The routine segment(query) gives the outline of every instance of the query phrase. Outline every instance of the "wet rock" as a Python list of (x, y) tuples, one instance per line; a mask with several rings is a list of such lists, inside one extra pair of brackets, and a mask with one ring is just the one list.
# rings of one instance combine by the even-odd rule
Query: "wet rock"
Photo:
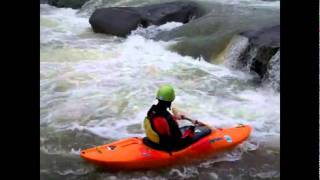
[(120, 7), (122, 8), (116, 8), (112, 7), (114, 8), (105, 8), (97, 9), (91, 16), (89, 20), (89, 22), (91, 25), (94, 32), (99, 33), (110, 34), (118, 36), (124, 37), (129, 34), (131, 30), (133, 30), (137, 28), (139, 24), (143, 24), (141, 16), (137, 12), (137, 11), (132, 8)]
[(240, 66), (245, 67), (249, 67), (250, 71), (254, 71), (259, 75), (261, 79), (263, 79), (269, 67), (269, 63), (272, 57), (276, 54), (280, 47), (280, 25), (265, 28), (258, 30), (247, 31), (239, 34), (246, 37), (249, 39), (249, 44), (245, 50), (240, 56), (238, 60), (240, 64)]
[(40, 3), (43, 2), (47, 3), (53, 6), (59, 7), (70, 8), (77, 9), (81, 8), (84, 3), (88, 1), (89, 0), (40, 0)]
[(260, 77), (263, 78), (267, 71), (269, 62), (270, 60), (273, 56), (278, 50), (278, 48), (265, 47), (261, 47), (260, 49), (259, 47), (256, 55), (254, 59), (253, 58), (253, 62), (251, 65), (250, 69), (254, 71), (259, 74)]
[(137, 10), (141, 15), (144, 20), (149, 24), (158, 25), (164, 24), (168, 22), (178, 22), (185, 23), (189, 22), (191, 18), (200, 16), (200, 13), (196, 4), (195, 3), (187, 2), (171, 2), (167, 3), (150, 5), (142, 7), (138, 7)]
[(260, 47), (266, 47), (279, 48), (280, 46), (280, 25), (276, 25), (276, 26), (269, 27), (257, 30), (248, 31), (240, 33), (240, 35), (247, 37), (253, 45)]
[(280, 48), (277, 53), (272, 57), (268, 64), (268, 68), (266, 73), (264, 77), (264, 82), (267, 84), (265, 85), (269, 85), (274, 89), (278, 91), (280, 91), (280, 56)]
[(189, 22), (192, 18), (196, 18), (201, 16), (200, 10), (196, 4), (191, 2), (170, 2), (168, 3), (156, 4), (139, 7), (117, 7), (105, 8), (97, 9), (91, 16), (89, 21), (95, 33), (102, 33), (125, 37), (127, 35), (133, 30), (136, 29), (140, 24), (144, 27), (151, 25), (160, 25), (164, 24), (168, 22), (178, 22), (185, 23)]
[(40, 0), (40, 4), (48, 4), (48, 0)]

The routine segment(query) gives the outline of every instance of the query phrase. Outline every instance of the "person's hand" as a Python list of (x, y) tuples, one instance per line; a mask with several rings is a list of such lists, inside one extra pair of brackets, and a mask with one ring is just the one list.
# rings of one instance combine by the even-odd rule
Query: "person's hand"
[(177, 120), (185, 119), (185, 117), (182, 113), (177, 110), (177, 108), (173, 107), (172, 108), (172, 112), (173, 114)]
[(178, 113), (174, 116), (179, 120), (186, 119), (186, 116), (180, 113)]

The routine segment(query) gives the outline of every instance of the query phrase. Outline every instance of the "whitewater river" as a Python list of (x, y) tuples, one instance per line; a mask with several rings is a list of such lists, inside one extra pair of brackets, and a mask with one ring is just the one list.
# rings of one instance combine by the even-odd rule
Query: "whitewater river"
[[(171, 49), (176, 44), (176, 40), (162, 41), (149, 39), (147, 35), (151, 35), (181, 27), (181, 23), (168, 23), (158, 27), (150, 27), (146, 29), (138, 29), (126, 38), (122, 38), (93, 33), (88, 20), (95, 4), (91, 2), (86, 4), (80, 11), (66, 8), (57, 8), (47, 5), (40, 5), (40, 139), (40, 175), (42, 180), (57, 179), (164, 179), (280, 179), (280, 147), (279, 143), (280, 135), (280, 94), (269, 86), (260, 85), (256, 83), (255, 76), (248, 72), (230, 68), (226, 63), (215, 64), (204, 61), (201, 57), (182, 56)], [(95, 146), (132, 136), (143, 137), (144, 133), (141, 125), (147, 111), (155, 101), (155, 94), (158, 87), (167, 83), (172, 84), (176, 91), (176, 99), (174, 104), (190, 116), (217, 127), (228, 127), (239, 123), (250, 124), (253, 128), (253, 132), (249, 140), (232, 151), (211, 158), (203, 162), (190, 165), (173, 167), (154, 171), (134, 172), (109, 172), (95, 167), (82, 160), (79, 155), (81, 149)], [(234, 1), (225, 2), (233, 6), (254, 6), (270, 9), (279, 9), (279, 2), (249, 1)], [(149, 3), (149, 1), (111, 1), (104, 6), (135, 5)]]

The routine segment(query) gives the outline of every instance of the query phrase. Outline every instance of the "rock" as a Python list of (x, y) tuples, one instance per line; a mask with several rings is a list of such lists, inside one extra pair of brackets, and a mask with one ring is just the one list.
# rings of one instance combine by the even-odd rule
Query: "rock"
[(143, 24), (141, 16), (133, 8), (119, 7), (115, 7), (111, 8), (105, 8), (97, 9), (91, 16), (89, 20), (89, 22), (93, 28), (94, 32), (99, 33), (111, 34), (114, 35), (124, 37), (130, 33), (132, 29), (133, 30), (137, 28), (139, 24)]
[(267, 71), (268, 67), (268, 65), (270, 60), (275, 54), (278, 50), (278, 48), (264, 47), (260, 47), (262, 48), (259, 48), (255, 57), (252, 64), (251, 65), (251, 70), (252, 70), (259, 74), (262, 79)]
[(239, 34), (245, 36), (249, 39), (252, 44), (260, 47), (264, 46), (267, 47), (271, 47), (275, 48), (276, 47), (280, 47), (280, 25), (276, 25), (276, 26), (269, 27), (258, 30), (248, 31)]
[(199, 11), (199, 10), (195, 3), (187, 2), (168, 2), (170, 3), (157, 4), (144, 6), (142, 7), (138, 7), (137, 10), (140, 14), (143, 19), (149, 24), (158, 25), (164, 24), (168, 22), (178, 22), (185, 23), (189, 22), (191, 18), (200, 16)]
[(40, 0), (40, 4), (48, 4), (48, 0)]
[(239, 34), (248, 38), (249, 40), (249, 44), (246, 49), (241, 55), (238, 60), (240, 64), (240, 66), (245, 67), (249, 67), (250, 70), (255, 72), (259, 75), (262, 80), (267, 72), (269, 62), (272, 57), (276, 54), (280, 47), (280, 25), (264, 28), (259, 30), (247, 31)]
[(189, 2), (170, 2), (168, 3), (156, 4), (139, 7), (114, 7), (97, 9), (91, 16), (89, 21), (95, 33), (102, 33), (115, 35), (124, 37), (129, 34), (132, 30), (136, 29), (140, 25), (146, 27), (150, 25), (160, 25), (164, 24), (168, 22), (178, 22), (185, 23), (189, 22), (191, 18), (195, 18), (200, 16), (200, 10), (195, 3)]
[(53, 6), (59, 7), (70, 8), (77, 9), (81, 8), (84, 3), (88, 1), (88, 0), (40, 0), (40, 4), (43, 1), (43, 2), (47, 2), (49, 4)]

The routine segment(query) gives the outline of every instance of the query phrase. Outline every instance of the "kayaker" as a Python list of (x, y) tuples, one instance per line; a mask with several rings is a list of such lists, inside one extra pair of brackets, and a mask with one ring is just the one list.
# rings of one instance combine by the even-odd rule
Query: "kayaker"
[(180, 113), (175, 109), (170, 113), (171, 105), (175, 98), (175, 93), (173, 87), (169, 85), (162, 85), (157, 92), (156, 98), (158, 101), (158, 103), (150, 108), (144, 121), (144, 126), (147, 138), (154, 143), (158, 145), (166, 150), (171, 154), (172, 150), (178, 145), (182, 143), (186, 143), (194, 134), (193, 129), (188, 129), (182, 134), (179, 128), (177, 121), (184, 118), (184, 115)]

